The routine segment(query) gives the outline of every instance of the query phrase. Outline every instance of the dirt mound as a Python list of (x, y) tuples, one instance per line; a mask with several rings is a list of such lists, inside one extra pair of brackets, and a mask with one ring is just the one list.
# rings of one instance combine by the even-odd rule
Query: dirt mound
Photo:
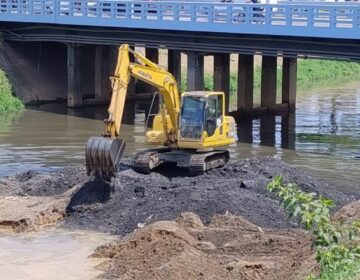
[(30, 171), (18, 174), (12, 177), (6, 177), (0, 178), (0, 232), (16, 232), (37, 230), (43, 225), (52, 224), (64, 219), (66, 215), (66, 209), (75, 191), (81, 188), (88, 179), (86, 175), (85, 168), (81, 166), (70, 166), (58, 171), (45, 174), (41, 174)]
[(146, 226), (127, 236), (123, 239), (98, 248), (92, 257), (110, 258), (98, 267), (104, 271), (104, 277), (110, 279), (196, 279), (280, 279), (300, 279), (312, 271), (316, 264), (308, 236), (299, 230), (274, 230), (262, 229), (248, 222), (242, 218), (228, 214), (224, 216), (216, 215), (208, 226), (204, 226), (198, 216), (192, 213), (184, 213), (174, 221), (160, 221)]
[[(6, 225), (11, 220), (16, 224), (30, 216), (32, 221), (37, 220), (40, 213), (52, 213), (50, 205), (69, 192), (73, 194), (67, 206), (63, 204), (54, 211), (61, 213), (57, 218), (61, 219), (67, 214), (65, 226), (75, 228), (91, 229), (123, 235), (127, 234), (144, 225), (161, 220), (173, 220), (183, 212), (193, 212), (200, 216), (206, 225), (210, 222), (213, 216), (217, 214), (232, 213), (243, 217), (260, 227), (283, 228), (296, 227), (296, 223), (288, 220), (283, 210), (279, 207), (277, 199), (266, 192), (265, 185), (275, 176), (280, 174), (284, 176), (287, 181), (295, 182), (304, 190), (320, 193), (327, 197), (334, 199), (339, 206), (350, 202), (353, 198), (342, 193), (322, 182), (317, 181), (309, 175), (277, 159), (268, 157), (231, 162), (223, 168), (210, 171), (202, 176), (188, 177), (187, 169), (165, 166), (148, 175), (138, 174), (129, 167), (130, 159), (124, 159), (121, 169), (116, 178), (109, 184), (98, 179), (87, 176), (83, 166), (70, 166), (58, 171), (45, 174), (38, 174), (31, 171), (14, 176), (0, 179), (0, 199), (4, 198), (4, 205), (13, 205), (8, 212), (14, 214), (11, 219), (5, 219), (9, 214), (0, 216)], [(8, 195), (16, 202), (9, 202)], [(55, 216), (52, 218), (47, 214), (50, 220), (55, 220)], [(77, 190), (73, 195), (75, 185)], [(17, 205), (24, 205), (17, 209)], [(11, 211), (13, 206), (16, 211)], [(194, 220), (195, 225), (199, 222)]]
[(311, 176), (277, 159), (270, 157), (263, 157), (249, 160), (244, 160), (231, 162), (223, 168), (212, 170), (203, 175), (195, 177), (188, 177), (185, 169), (165, 166), (148, 175), (139, 174), (134, 171), (125, 162), (121, 165), (121, 170), (110, 185), (93, 178), (84, 182), (83, 188), (74, 196), (69, 205), (68, 210), (69, 216), (66, 221), (66, 226), (73, 227), (80, 227), (125, 235), (146, 224), (161, 220), (173, 220), (183, 212), (193, 212), (200, 216), (207, 225), (215, 214), (223, 214), (227, 212), (241, 216), (260, 227), (283, 228), (296, 227), (296, 223), (288, 220), (286, 215), (280, 207), (277, 199), (267, 193), (265, 186), (275, 175), (283, 175), (286, 181), (297, 183), (303, 190), (319, 193), (334, 200), (339, 205), (343, 205), (353, 200), (353, 197), (346, 195), (325, 183), (318, 181)]
[(38, 230), (41, 226), (46, 225), (53, 224), (64, 219), (66, 215), (66, 208), (73, 194), (80, 186), (79, 184), (78, 187), (68, 191), (61, 195), (44, 197), (36, 196), (10, 196), (0, 197), (0, 232), (18, 232)]
[(346, 223), (351, 223), (355, 221), (360, 221), (360, 200), (357, 200), (346, 205), (336, 212), (332, 218), (333, 221), (337, 221), (338, 222), (342, 221)]
[(32, 196), (48, 196), (61, 194), (81, 183), (82, 184), (88, 180), (84, 166), (69, 166), (57, 171), (44, 174), (38, 173), (31, 171), (20, 173), (14, 176), (0, 178), (0, 196), (3, 195), (9, 196), (9, 195)]

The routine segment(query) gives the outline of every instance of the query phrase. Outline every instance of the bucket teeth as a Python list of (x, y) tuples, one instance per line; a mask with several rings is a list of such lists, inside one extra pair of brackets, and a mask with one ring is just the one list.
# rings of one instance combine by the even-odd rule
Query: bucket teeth
[(115, 176), (117, 169), (119, 163), (121, 159), (125, 149), (125, 140), (117, 138), (113, 139), (101, 137), (90, 137), (87, 142), (85, 150), (86, 160), (86, 166), (88, 175), (92, 174), (100, 176), (107, 179), (111, 177)]

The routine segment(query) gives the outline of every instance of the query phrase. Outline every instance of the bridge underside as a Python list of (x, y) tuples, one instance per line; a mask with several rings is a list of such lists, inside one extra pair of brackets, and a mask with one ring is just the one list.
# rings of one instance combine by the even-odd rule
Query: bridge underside
[(117, 45), (123, 43), (128, 43), (140, 45), (153, 48), (165, 48), (184, 51), (193, 51), (213, 53), (231, 53), (252, 54), (257, 53), (268, 56), (323, 58), (341, 60), (347, 60), (360, 61), (360, 40), (350, 40), (328, 39), (301, 37), (297, 37), (295, 33), (293, 37), (283, 36), (243, 35), (216, 33), (196, 32), (188, 32), (157, 30), (84, 27), (80, 26), (32, 24), (20, 23), (8, 23), (4, 22), (0, 30), (1, 37), (6, 40), (17, 41), (38, 41), (103, 45)]
[[(0, 30), (0, 37), (3, 41), (0, 51), (0, 65), (9, 75), (15, 91), (25, 102), (40, 101), (67, 100), (68, 107), (77, 107), (102, 103), (108, 103), (111, 91), (109, 77), (114, 71), (118, 44), (127, 43), (133, 47), (138, 46), (146, 47), (146, 56), (156, 63), (159, 58), (158, 49), (167, 49), (167, 61), (168, 69), (181, 84), (181, 53), (187, 54), (187, 91), (204, 90), (204, 55), (214, 56), (213, 80), (214, 90), (224, 91), (228, 104), (230, 104), (230, 54), (234, 53), (238, 54), (237, 83), (235, 109), (231, 114), (236, 117), (245, 117), (257, 115), (290, 113), (295, 109), (297, 72), (297, 58), (318, 58), (342, 60), (360, 61), (360, 40), (343, 40), (296, 37), (235, 35), (230, 34), (129, 29), (84, 27), (16, 23), (4, 23)], [(261, 92), (260, 104), (254, 104), (254, 55), (262, 55)], [(281, 89), (277, 90), (277, 57), (282, 57), (282, 82)], [(138, 99), (139, 95), (135, 95), (135, 83), (130, 83), (128, 90), (129, 99)], [(155, 89), (142, 87), (149, 93)], [(295, 126), (293, 122), (284, 126)], [(281, 92), (281, 98), (276, 97)]]

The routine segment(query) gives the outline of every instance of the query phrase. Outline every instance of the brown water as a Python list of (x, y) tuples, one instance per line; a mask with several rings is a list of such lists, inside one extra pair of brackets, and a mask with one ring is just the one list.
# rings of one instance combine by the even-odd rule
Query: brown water
[(50, 228), (40, 233), (26, 233), (14, 235), (0, 235), (0, 278), (4, 280), (14, 280), (18, 279), (35, 280), (61, 280), (65, 279), (70, 280), (88, 280), (95, 279), (101, 273), (94, 268), (102, 261), (98, 259), (88, 258), (88, 256), (94, 252), (94, 249), (108, 241), (112, 240), (115, 238), (104, 234), (86, 231), (67, 231)]
[[(340, 188), (355, 190), (360, 189), (360, 83), (352, 83), (328, 89), (320, 89), (300, 93), (298, 97), (296, 115), (282, 117), (273, 117), (251, 120), (244, 120), (238, 123), (239, 142), (229, 148), (234, 159), (260, 155), (273, 155), (281, 158), (290, 163), (310, 171), (316, 176), (333, 183)], [(63, 105), (52, 104), (26, 110), (21, 116), (0, 119), (0, 177), (31, 169), (39, 171), (52, 170), (71, 163), (84, 163), (84, 144), (91, 135), (100, 135), (103, 130), (103, 120), (106, 116), (106, 107), (81, 109), (77, 110), (67, 108)], [(130, 155), (144, 148), (144, 136), (145, 110), (149, 105), (137, 103), (127, 104), (127, 111), (121, 131), (121, 135), (127, 142), (126, 154)]]
[[(282, 117), (271, 117), (253, 120), (244, 120), (238, 124), (239, 142), (230, 147), (233, 158), (241, 158), (262, 155), (270, 155), (279, 157), (290, 163), (309, 171), (319, 178), (332, 183), (340, 188), (355, 191), (360, 191), (360, 84), (352, 83), (340, 87), (299, 93), (296, 115)], [(84, 145), (89, 136), (100, 135), (103, 129), (102, 119), (106, 117), (106, 108), (88, 108), (80, 110), (67, 109), (64, 105), (48, 105), (33, 109), (28, 109), (20, 116), (0, 118), (0, 177), (28, 170), (49, 171), (71, 163), (84, 163)], [(86, 257), (98, 246), (112, 238), (104, 235), (90, 232), (58, 230), (49, 230), (40, 233), (9, 235), (0, 235), (0, 279), (92, 279), (99, 274), (93, 267), (99, 262)], [(125, 120), (121, 135), (127, 142), (127, 152), (128, 156), (144, 148), (144, 135), (145, 105), (133, 103), (128, 105)]]

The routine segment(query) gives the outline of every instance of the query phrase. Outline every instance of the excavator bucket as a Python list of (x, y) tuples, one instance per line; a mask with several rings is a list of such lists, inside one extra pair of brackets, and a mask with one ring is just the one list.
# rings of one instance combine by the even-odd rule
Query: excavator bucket
[(114, 139), (102, 137), (90, 137), (87, 142), (85, 150), (86, 160), (86, 166), (88, 175), (92, 174), (103, 177), (105, 179), (115, 176), (117, 169), (119, 163), (121, 159), (125, 149), (125, 140), (117, 138)]

